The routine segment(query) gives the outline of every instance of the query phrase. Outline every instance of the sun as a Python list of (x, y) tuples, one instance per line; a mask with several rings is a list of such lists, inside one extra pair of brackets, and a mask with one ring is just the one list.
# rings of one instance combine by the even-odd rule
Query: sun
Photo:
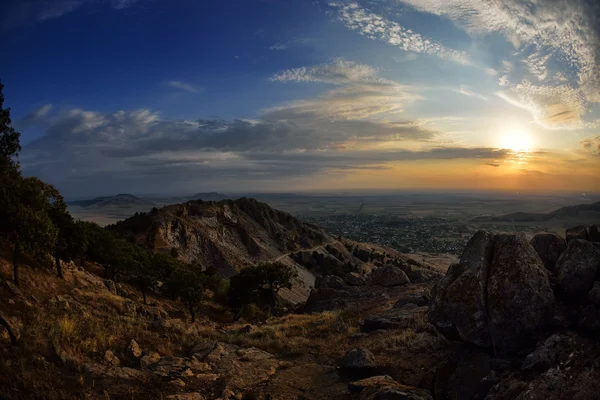
[(506, 131), (502, 136), (501, 143), (501, 147), (505, 149), (511, 150), (517, 152), (529, 152), (532, 147), (532, 141), (530, 136), (527, 132), (519, 130)]

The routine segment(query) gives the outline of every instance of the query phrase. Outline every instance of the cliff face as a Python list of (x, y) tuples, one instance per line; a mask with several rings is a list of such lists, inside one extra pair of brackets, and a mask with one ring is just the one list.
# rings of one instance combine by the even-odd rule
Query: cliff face
[(124, 234), (133, 236), (137, 242), (146, 246), (157, 252), (176, 252), (179, 258), (187, 262), (196, 262), (204, 266), (211, 266), (224, 276), (231, 276), (244, 267), (262, 262), (275, 260), (293, 251), (314, 248), (332, 241), (331, 237), (314, 226), (302, 222), (287, 213), (275, 210), (265, 204), (249, 198), (243, 198), (235, 200), (223, 200), (218, 202), (190, 201), (183, 204), (167, 206), (144, 215), (130, 218), (116, 225), (116, 229)]

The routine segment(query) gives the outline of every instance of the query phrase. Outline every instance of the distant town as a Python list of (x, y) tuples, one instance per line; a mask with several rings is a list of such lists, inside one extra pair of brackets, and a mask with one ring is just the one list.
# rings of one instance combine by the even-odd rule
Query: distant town
[[(450, 219), (434, 216), (419, 217), (384, 214), (347, 214), (345, 215), (315, 216), (300, 216), (301, 219), (318, 226), (333, 234), (342, 236), (355, 241), (368, 242), (390, 247), (402, 252), (416, 252), (439, 253), (460, 254), (469, 239), (477, 229), (499, 230), (497, 226), (491, 224), (474, 226), (455, 219)], [(529, 226), (514, 224), (509, 230), (527, 232), (545, 230), (544, 228), (536, 226)], [(509, 226), (503, 226), (501, 230), (506, 230)]]

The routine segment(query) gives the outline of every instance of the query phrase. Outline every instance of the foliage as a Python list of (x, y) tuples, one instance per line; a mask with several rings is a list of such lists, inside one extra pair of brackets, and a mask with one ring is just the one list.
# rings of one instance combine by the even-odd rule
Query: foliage
[(204, 288), (205, 274), (203, 274), (201, 270), (188, 265), (184, 265), (173, 271), (171, 275), (165, 283), (164, 286), (168, 292), (174, 293), (178, 296), (188, 309), (192, 318), (192, 322), (194, 322), (196, 313), (197, 312), (204, 297)]
[(283, 288), (291, 289), (292, 285), (292, 279), (297, 276), (297, 272), (292, 268), (279, 263), (264, 263), (256, 266), (244, 269), (230, 279), (229, 298), (230, 306), (235, 310), (239, 310), (246, 304), (255, 304), (262, 308), (275, 306), (278, 292)]
[(12, 158), (18, 156), (18, 152), (22, 149), (19, 142), (20, 134), (11, 125), (12, 122), (10, 116), (10, 108), (4, 108), (4, 97), (3, 90), (4, 86), (0, 81), (0, 163), (5, 164), (10, 162)]

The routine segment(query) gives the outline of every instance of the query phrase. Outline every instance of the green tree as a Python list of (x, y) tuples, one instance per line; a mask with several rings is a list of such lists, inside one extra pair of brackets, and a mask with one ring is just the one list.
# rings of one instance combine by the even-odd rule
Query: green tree
[(230, 279), (229, 298), (231, 307), (235, 310), (240, 310), (245, 304), (255, 304), (262, 308), (267, 306), (272, 307), (276, 305), (277, 295), (282, 288), (286, 288), (291, 289), (293, 278), (297, 276), (297, 272), (291, 267), (278, 263), (265, 263), (244, 269)]
[(192, 321), (195, 322), (196, 314), (200, 307), (201, 303), (204, 298), (204, 293), (205, 287), (203, 283), (206, 276), (199, 270), (190, 265), (184, 265), (175, 270), (164, 284), (165, 288), (168, 292), (175, 293), (175, 297), (179, 297), (189, 311)]
[(52, 191), (47, 184), (35, 177), (25, 178), (20, 177), (13, 188), (13, 194), (16, 201), (9, 204), (6, 230), (5, 235), (13, 245), (13, 272), (15, 284), (19, 285), (18, 262), (22, 251), (37, 255), (43, 255), (51, 252), (54, 248), (56, 242), (58, 231), (52, 222), (49, 213), (50, 204), (49, 200), (52, 196)]
[(10, 164), (14, 162), (12, 158), (18, 156), (18, 152), (22, 149), (19, 142), (20, 134), (11, 126), (12, 122), (10, 116), (10, 108), (4, 108), (4, 97), (3, 90), (4, 86), (0, 81), (0, 164)]

